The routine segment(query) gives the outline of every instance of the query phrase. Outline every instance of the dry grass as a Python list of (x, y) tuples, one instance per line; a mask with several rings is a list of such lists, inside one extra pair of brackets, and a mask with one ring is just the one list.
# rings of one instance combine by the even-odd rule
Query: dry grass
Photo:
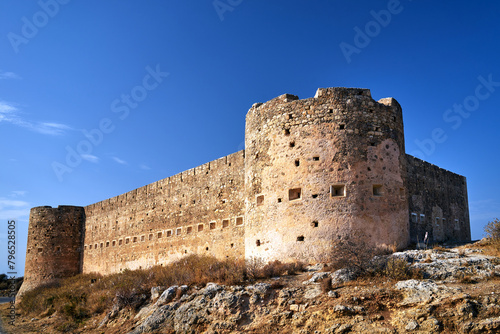
[(493, 242), (489, 239), (483, 239), (483, 241), (479, 244), (474, 245), (474, 247), (482, 249), (484, 254), (487, 255), (494, 256), (498, 258), (500, 258), (500, 243)]
[(56, 312), (74, 323), (79, 323), (94, 314), (98, 314), (108, 310), (113, 304), (117, 304), (120, 308), (127, 307), (133, 309), (140, 307), (150, 296), (150, 289), (154, 286), (167, 286), (184, 284), (191, 285), (204, 285), (209, 282), (215, 282), (230, 285), (239, 283), (246, 279), (246, 269), (243, 261), (229, 260), (221, 261), (211, 257), (193, 255), (164, 267), (157, 266), (147, 270), (126, 271), (104, 277), (98, 274), (84, 274), (62, 280), (59, 284), (41, 287), (28, 292), (23, 297), (19, 305), (22, 313), (26, 315), (49, 315)]
[(474, 280), (470, 274), (461, 273), (458, 275), (459, 283), (466, 284), (474, 284), (479, 283), (475, 280)]
[(251, 258), (246, 265), (246, 273), (249, 279), (253, 280), (255, 279), (259, 279), (276, 277), (286, 275), (292, 275), (297, 273), (303, 271), (305, 264), (299, 261), (295, 262), (287, 263), (282, 263), (281, 261), (277, 260), (264, 265), (261, 259)]
[(358, 277), (384, 277), (397, 280), (401, 280), (415, 278), (421, 278), (421, 273), (417, 270), (410, 268), (410, 264), (405, 260), (393, 257), (385, 256), (397, 248), (396, 247), (382, 248), (372, 248), (368, 247), (364, 244), (357, 243), (344, 240), (340, 240), (334, 244), (333, 251), (330, 258), (330, 262), (333, 269), (350, 268), (356, 273)]
[[(23, 315), (38, 316), (48, 316), (56, 312), (66, 321), (61, 324), (61, 331), (70, 331), (90, 317), (94, 315), (110, 311), (112, 305), (132, 310), (136, 310), (149, 300), (152, 287), (177, 285), (202, 286), (209, 282), (214, 282), (226, 285), (235, 285), (254, 278), (268, 278), (283, 275), (289, 275), (301, 270), (305, 266), (301, 263), (283, 263), (275, 261), (260, 267), (246, 266), (244, 260), (218, 260), (213, 257), (192, 255), (166, 266), (158, 266), (145, 270), (126, 270), (120, 273), (103, 276), (96, 274), (84, 274), (65, 279), (57, 284), (37, 288), (26, 293), (19, 304), (19, 308)], [(182, 290), (178, 289), (177, 299), (182, 297)]]
[(421, 262), (426, 263), (431, 263), (433, 262), (431, 257), (430, 254), (426, 254), (426, 259), (423, 261)]
[(299, 272), (304, 270), (305, 264), (299, 261), (295, 262), (287, 263), (283, 263), (277, 260), (274, 261), (267, 264), (263, 267), (261, 273), (257, 276), (260, 278), (268, 278), (280, 276), (285, 275), (293, 275)]
[(330, 267), (334, 270), (345, 268), (353, 268), (354, 270), (362, 275), (366, 273), (370, 267), (370, 263), (374, 256), (379, 255), (387, 250), (381, 251), (358, 242), (354, 242), (347, 240), (339, 240), (333, 244), (332, 251), (329, 259)]
[(494, 256), (500, 259), (500, 219), (496, 218), (487, 224), (484, 229), (486, 236), (487, 237), (473, 244), (467, 245), (466, 244), (465, 248), (477, 248), (481, 249), (484, 254)]
[(417, 269), (411, 268), (409, 263), (403, 259), (395, 258), (389, 258), (385, 264), (383, 268), (379, 273), (379, 275), (393, 279), (397, 280), (418, 279), (422, 278), (422, 274)]
[(433, 247), (433, 250), (441, 252), (446, 252), (447, 250), (447, 249), (437, 244), (436, 243)]
[(484, 229), (487, 237), (489, 239), (494, 243), (500, 243), (500, 221), (497, 217), (495, 219), (487, 224)]
[(486, 234), (486, 249), (489, 255), (494, 255), (492, 256), (500, 257), (500, 219), (496, 218), (485, 226), (484, 230)]

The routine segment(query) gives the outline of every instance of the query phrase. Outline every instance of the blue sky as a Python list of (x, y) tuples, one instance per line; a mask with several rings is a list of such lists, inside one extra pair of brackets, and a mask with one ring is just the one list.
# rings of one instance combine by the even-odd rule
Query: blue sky
[[(87, 205), (128, 191), (239, 150), (243, 148), (245, 114), (253, 103), (266, 101), (284, 93), (296, 94), (301, 98), (313, 97), (318, 87), (344, 86), (370, 88), (374, 98), (395, 97), (403, 107), (407, 152), (467, 177), (473, 239), (481, 238), (484, 224), (500, 215), (499, 140), (496, 129), (500, 123), (500, 70), (499, 63), (500, 3), (493, 1), (324, 1), (202, 0), (198, 1), (62, 0), (21, 1), (3, 0), (0, 4), (0, 191), (0, 245), (6, 245), (7, 219), (17, 220), (17, 271), (23, 273), (29, 208), (42, 205)], [(6, 246), (0, 248), (0, 272), (6, 272)]]

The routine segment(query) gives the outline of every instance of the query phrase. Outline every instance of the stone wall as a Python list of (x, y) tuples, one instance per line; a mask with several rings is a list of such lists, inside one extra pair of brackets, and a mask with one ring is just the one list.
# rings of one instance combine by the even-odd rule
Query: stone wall
[(410, 232), (412, 242), (422, 242), (427, 231), (431, 242), (460, 241), (471, 241), (466, 178), (414, 157), (407, 154), (408, 178), (407, 182), (409, 197), (409, 210)]
[(452, 240), (471, 240), (465, 178), (405, 154), (402, 108), (394, 98), (386, 98), (374, 101), (368, 89), (348, 88), (320, 88), (314, 98), (300, 100), (294, 95), (285, 94), (265, 103), (254, 104), (246, 116), (245, 149), (173, 176), (86, 207), (33, 207), (30, 217), (28, 244), (23, 291), (58, 278), (93, 272), (105, 274), (166, 264), (190, 254), (205, 254), (221, 258), (260, 258), (265, 261), (278, 260), (300, 260), (310, 262), (328, 260), (334, 240), (348, 239), (369, 245), (406, 247), (410, 241), (421, 241), (427, 231), (432, 242)]
[(245, 170), (246, 174), (245, 187), (247, 224), (245, 234), (245, 257), (257, 257), (265, 259), (319, 261), (330, 253), (333, 240), (351, 238), (357, 242), (381, 246), (394, 244), (401, 248), (409, 243), (408, 220), (408, 209), (404, 186), (406, 171), (403, 124), (401, 106), (392, 98), (374, 101), (367, 89), (331, 88), (319, 89), (315, 97), (301, 100), (292, 95), (283, 95), (263, 104), (255, 104), (247, 113), (245, 139), (246, 155)]
[(145, 268), (170, 262), (190, 254), (206, 254), (222, 258), (231, 257), (244, 258), (244, 228), (245, 224), (243, 191), (244, 175), (244, 151), (238, 152), (132, 191), (85, 207), (86, 215), (83, 272), (98, 272), (104, 274), (118, 272), (126, 268), (131, 269)]
[(30, 212), (24, 281), (21, 289), (19, 292), (19, 296), (36, 286), (50, 283), (60, 278), (69, 277), (73, 276), (81, 272), (82, 266), (82, 246), (85, 216), (84, 207), (64, 206), (60, 206), (56, 209), (49, 206), (31, 208)]

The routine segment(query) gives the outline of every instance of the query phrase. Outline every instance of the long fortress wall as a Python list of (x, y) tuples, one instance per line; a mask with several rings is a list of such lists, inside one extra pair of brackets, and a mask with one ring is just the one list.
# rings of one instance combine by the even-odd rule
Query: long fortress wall
[(207, 254), (220, 258), (231, 257), (244, 258), (244, 227), (245, 223), (243, 190), (244, 186), (244, 151), (240, 151), (211, 162), (112, 198), (85, 207), (86, 222), (83, 250), (83, 273), (98, 272), (104, 274), (118, 272), (126, 268), (131, 269), (145, 268), (170, 262), (188, 254)]
[(407, 154), (408, 177), (407, 184), (409, 193), (410, 227), (411, 242), (422, 242), (427, 232), (430, 242), (461, 241), (467, 241), (471, 240), (466, 178), (432, 164)]
[(267, 102), (254, 104), (246, 115), (245, 150), (240, 151), (115, 197), (87, 206), (36, 207), (31, 209), (24, 283), (19, 295), (37, 286), (80, 273), (112, 274), (127, 269), (140, 269), (168, 263), (190, 254), (207, 254), (221, 259), (228, 258), (290, 261), (298, 259), (312, 263), (326, 260), (331, 254), (334, 240), (346, 239), (372, 246), (389, 246), (405, 247), (411, 242), (421, 242), (427, 232), (431, 243), (452, 240), (470, 241), (466, 178), (405, 154), (402, 106), (393, 98), (372, 99), (369, 89), (336, 87), (318, 89), (315, 97), (300, 100), (297, 96), (285, 94)]

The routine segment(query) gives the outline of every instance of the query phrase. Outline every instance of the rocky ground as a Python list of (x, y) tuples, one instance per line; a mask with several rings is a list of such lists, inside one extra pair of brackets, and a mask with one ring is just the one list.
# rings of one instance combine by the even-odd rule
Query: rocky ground
[[(185, 286), (157, 287), (152, 289), (150, 300), (138, 310), (122, 309), (114, 306), (111, 312), (93, 318), (72, 332), (81, 333), (237, 333), (243, 332), (252, 333), (403, 333), (410, 332), (433, 333), (500, 333), (500, 258), (485, 255), (482, 249), (477, 247), (450, 249), (412, 250), (392, 254), (391, 257), (403, 260), (419, 271), (422, 278), (397, 281), (386, 277), (354, 278), (352, 271), (344, 270), (329, 272), (320, 266), (299, 275), (281, 277), (245, 286), (223, 286), (213, 283), (198, 288)], [(8, 333), (57, 333), (58, 314), (38, 319), (17, 318), (15, 326), (5, 326)], [(332, 285), (326, 285), (323, 279), (331, 277)]]

